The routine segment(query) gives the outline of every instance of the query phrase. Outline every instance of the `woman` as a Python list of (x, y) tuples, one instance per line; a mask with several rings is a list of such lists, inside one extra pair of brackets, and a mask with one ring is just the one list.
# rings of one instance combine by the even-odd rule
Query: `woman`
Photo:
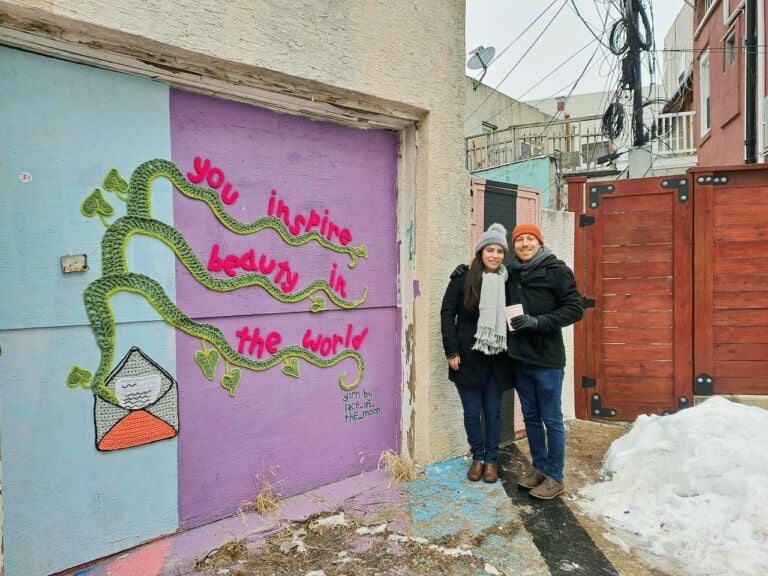
[(507, 231), (501, 224), (492, 224), (475, 245), (475, 255), (469, 268), (464, 265), (458, 267), (451, 276), (441, 306), (441, 325), (443, 344), (449, 367), (449, 378), (456, 386), (462, 403), (465, 429), (472, 456), (472, 462), (466, 477), (472, 481), (496, 482), (498, 478), (497, 462), (501, 432), (501, 403), (503, 390), (511, 384), (513, 377), (513, 368), (507, 353), (507, 327), (504, 314), (507, 271), (503, 263), (508, 250)]
[(522, 304), (524, 313), (511, 319), (511, 326), (514, 330), (509, 337), (508, 354), (515, 361), (516, 383), (532, 461), (532, 468), (516, 481), (519, 486), (530, 490), (530, 496), (549, 501), (564, 491), (565, 433), (561, 402), (565, 362), (565, 351), (561, 329), (581, 319), (583, 314), (581, 300), (572, 271), (545, 246), (540, 229), (532, 223), (523, 223), (516, 226), (512, 233), (513, 255), (509, 266), (508, 299), (511, 304)]

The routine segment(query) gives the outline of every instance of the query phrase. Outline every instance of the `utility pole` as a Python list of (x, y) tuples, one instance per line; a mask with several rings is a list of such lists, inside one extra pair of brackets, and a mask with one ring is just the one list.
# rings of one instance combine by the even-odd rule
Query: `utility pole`
[[(633, 94), (633, 140), (632, 147), (628, 152), (628, 174), (630, 178), (642, 178), (652, 174), (653, 159), (650, 147), (646, 144), (647, 140), (644, 128), (643, 115), (642, 70), (642, 50), (649, 50), (652, 44), (652, 31), (641, 0), (625, 0), (625, 11), (624, 15), (628, 45), (628, 51), (624, 67), (625, 73), (632, 77), (626, 79), (626, 84), (632, 88)], [(641, 19), (643, 28), (644, 36), (640, 33)]]
[(643, 119), (642, 76), (642, 66), (640, 36), (640, 21), (639, 6), (640, 0), (626, 0), (626, 16), (628, 27), (629, 54), (633, 65), (633, 146), (638, 147), (642, 146), (646, 143), (645, 139)]

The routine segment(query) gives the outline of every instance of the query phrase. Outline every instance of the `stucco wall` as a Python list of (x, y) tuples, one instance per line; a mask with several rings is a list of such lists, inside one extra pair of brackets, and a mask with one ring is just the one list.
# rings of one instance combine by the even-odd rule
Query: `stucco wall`
[[(135, 0), (125, 2), (69, 0), (40, 2), (28, 1), (0, 2), (0, 15), (4, 30), (0, 41), (42, 50), (51, 45), (51, 50), (69, 57), (96, 60), (98, 64), (161, 77), (189, 86), (191, 74), (206, 91), (223, 90), (228, 96), (257, 101), (263, 96), (270, 106), (299, 110), (296, 98), (305, 99), (305, 108), (318, 115), (345, 112), (341, 120), (372, 122), (382, 117), (411, 131), (404, 148), (400, 195), (413, 222), (405, 222), (401, 231), (410, 230), (411, 237), (400, 239), (411, 244), (412, 252), (401, 252), (401, 265), (413, 268), (400, 276), (411, 281), (401, 283), (401, 303), (405, 309), (403, 333), (408, 333), (408, 322), (415, 323), (405, 344), (411, 344), (414, 369), (408, 372), (404, 410), (415, 405), (415, 417), (406, 419), (407, 447), (421, 460), (449, 455), (443, 426), (430, 426), (430, 411), (439, 414), (450, 401), (440, 388), (432, 395), (440, 351), (438, 346), (440, 290), (433, 289), (437, 280), (446, 277), (448, 264), (467, 252), (469, 223), (467, 175), (463, 167), (462, 140), (465, 83), (464, 64), (464, 1), (429, 1), (411, 2), (307, 0), (291, 7), (277, 0), (254, 3), (244, 0), (223, 4), (214, 0), (150, 2)], [(237, 91), (228, 85), (237, 80)]]
[[(424, 0), (418, 2), (305, 0), (299, 4), (274, 1), (141, 1), (0, 1), (0, 44), (126, 73), (143, 81), (200, 92), (364, 129), (370, 127), (390, 129), (398, 134), (397, 196), (398, 300), (402, 330), (402, 448), (421, 462), (450, 457), (463, 449), (460, 407), (453, 387), (446, 386), (439, 326), (439, 309), (445, 280), (457, 261), (463, 261), (469, 249), (469, 178), (463, 163), (463, 137), (465, 96), (464, 53), (464, 1)], [(30, 334), (30, 341), (16, 352), (20, 355), (43, 335)], [(24, 364), (13, 364), (11, 373), (24, 375)], [(4, 349), (2, 362), (8, 364), (14, 351)], [(89, 414), (72, 411), (81, 421), (88, 422)], [(141, 540), (159, 535), (153, 532), (139, 535)], [(6, 500), (6, 520), (13, 505)], [(148, 153), (136, 146), (142, 159)], [(170, 527), (174, 519), (161, 518)]]
[[(569, 212), (545, 210), (542, 212), (541, 229), (545, 243), (553, 252), (557, 256), (573, 269), (574, 261), (574, 214)], [(564, 418), (569, 419), (575, 418), (573, 360), (574, 343), (573, 334), (573, 326), (564, 329), (563, 334), (566, 353), (566, 361), (565, 376), (563, 385), (562, 406)], [(582, 291), (582, 287), (578, 286), (579, 290)]]

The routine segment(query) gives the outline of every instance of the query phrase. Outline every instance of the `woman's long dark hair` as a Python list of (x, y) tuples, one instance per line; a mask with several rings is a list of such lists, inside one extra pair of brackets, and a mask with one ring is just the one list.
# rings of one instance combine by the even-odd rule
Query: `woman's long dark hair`
[(473, 259), (466, 276), (464, 288), (464, 306), (469, 310), (474, 310), (479, 308), (479, 303), (482, 281), (482, 275), (484, 269), (481, 256), (478, 254)]

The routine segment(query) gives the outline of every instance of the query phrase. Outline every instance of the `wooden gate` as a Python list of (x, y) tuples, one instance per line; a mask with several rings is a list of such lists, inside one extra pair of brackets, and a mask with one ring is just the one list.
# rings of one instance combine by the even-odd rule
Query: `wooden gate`
[(672, 412), (692, 405), (694, 394), (768, 394), (768, 253), (768, 172), (763, 166), (691, 169), (686, 175), (588, 183), (585, 178), (569, 179), (569, 208), (576, 216), (574, 271), (585, 302), (585, 319), (575, 325), (575, 410), (578, 418), (632, 421), (640, 414)]

